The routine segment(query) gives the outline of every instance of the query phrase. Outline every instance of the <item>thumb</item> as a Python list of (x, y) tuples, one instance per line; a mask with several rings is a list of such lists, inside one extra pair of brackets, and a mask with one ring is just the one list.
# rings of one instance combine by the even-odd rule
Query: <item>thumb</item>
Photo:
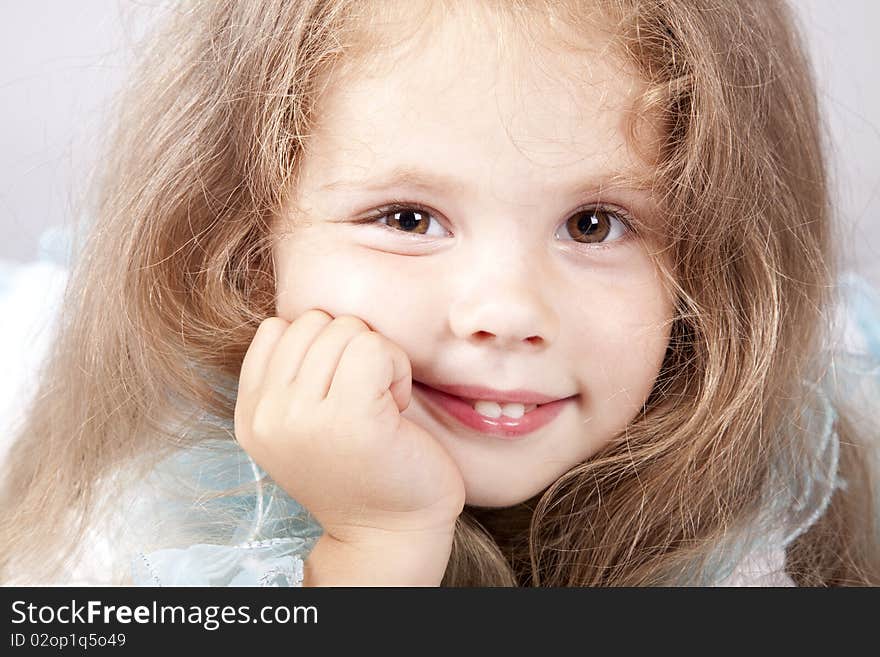
[(400, 412), (403, 412), (409, 405), (411, 401), (412, 391), (412, 373), (410, 360), (404, 351), (397, 345), (388, 340), (389, 348), (389, 353), (392, 360), (393, 370), (392, 379), (389, 388), (391, 393)]

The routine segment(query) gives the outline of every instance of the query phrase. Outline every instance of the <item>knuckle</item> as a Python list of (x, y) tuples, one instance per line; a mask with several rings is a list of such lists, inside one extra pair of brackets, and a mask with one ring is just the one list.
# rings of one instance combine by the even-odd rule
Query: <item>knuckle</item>
[(308, 322), (324, 322), (329, 323), (333, 318), (327, 313), (319, 309), (309, 309), (302, 314), (299, 319)]
[(385, 342), (381, 335), (372, 331), (357, 334), (349, 343), (348, 348), (352, 349), (364, 354), (370, 354), (379, 352), (385, 348)]
[(334, 324), (338, 325), (341, 328), (357, 331), (368, 331), (369, 329), (363, 320), (353, 315), (341, 315), (334, 320)]
[(275, 316), (271, 316), (262, 320), (256, 332), (260, 334), (269, 333), (275, 330), (281, 330), (286, 327), (287, 323), (285, 320)]

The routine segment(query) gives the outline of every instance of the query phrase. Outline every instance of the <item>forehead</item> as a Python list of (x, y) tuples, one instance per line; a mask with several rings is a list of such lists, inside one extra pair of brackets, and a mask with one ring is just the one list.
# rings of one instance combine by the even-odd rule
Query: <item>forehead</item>
[(645, 169), (626, 141), (644, 83), (613, 51), (611, 37), (599, 20), (590, 20), (575, 33), (568, 27), (546, 24), (526, 30), (493, 11), (419, 12), (387, 22), (372, 41), (382, 45), (345, 62), (330, 76), (316, 104), (314, 128), (306, 142), (305, 177), (319, 173), (329, 184), (371, 179), (387, 171), (411, 168), (443, 173), (453, 166), (463, 178), (479, 179), (488, 166), (508, 179), (543, 182), (614, 176)]

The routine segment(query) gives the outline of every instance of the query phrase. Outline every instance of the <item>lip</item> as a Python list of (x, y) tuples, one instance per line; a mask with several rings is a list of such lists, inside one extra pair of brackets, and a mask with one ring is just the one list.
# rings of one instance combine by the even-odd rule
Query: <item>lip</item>
[[(413, 387), (433, 406), (443, 411), (465, 427), (483, 434), (510, 439), (518, 438), (532, 433), (552, 422), (569, 404), (574, 403), (577, 395), (545, 402), (537, 401), (529, 401), (524, 403), (534, 403), (542, 405), (518, 418), (510, 418), (502, 415), (498, 418), (485, 417), (476, 412), (469, 402), (460, 396), (448, 393), (413, 380)], [(520, 391), (510, 391), (508, 395), (520, 397), (511, 401), (522, 403), (518, 399), (549, 399), (545, 396), (530, 392), (531, 397), (526, 396)], [(454, 386), (455, 389), (464, 390), (469, 396), (478, 390), (484, 391), (488, 389), (468, 386)], [(507, 401), (502, 395), (501, 399), (495, 398), (496, 401)], [(479, 399), (481, 395), (466, 398)]]
[(488, 400), (507, 403), (538, 404), (544, 405), (561, 399), (558, 397), (552, 397), (535, 392), (521, 389), (506, 391), (492, 389), (480, 386), (466, 385), (430, 385), (413, 380), (413, 384), (418, 384), (447, 394), (465, 399), (480, 400)]

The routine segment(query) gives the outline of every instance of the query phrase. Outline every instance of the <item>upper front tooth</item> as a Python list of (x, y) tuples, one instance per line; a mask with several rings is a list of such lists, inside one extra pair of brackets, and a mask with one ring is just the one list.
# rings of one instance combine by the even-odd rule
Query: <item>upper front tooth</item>
[(497, 418), (502, 414), (502, 409), (500, 405), (493, 401), (488, 401), (480, 400), (475, 403), (474, 406), (475, 411), (480, 414), (488, 417)]
[(522, 417), (526, 411), (525, 405), (520, 403), (507, 403), (501, 404), (493, 401), (479, 400), (474, 403), (474, 408), (476, 412), (487, 417), (496, 418), (503, 414), (506, 416), (516, 419)]
[(525, 406), (520, 403), (505, 403), (501, 408), (502, 413), (506, 416), (513, 418), (519, 418), (523, 416), (525, 412)]

